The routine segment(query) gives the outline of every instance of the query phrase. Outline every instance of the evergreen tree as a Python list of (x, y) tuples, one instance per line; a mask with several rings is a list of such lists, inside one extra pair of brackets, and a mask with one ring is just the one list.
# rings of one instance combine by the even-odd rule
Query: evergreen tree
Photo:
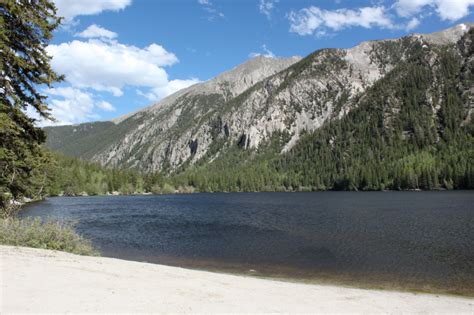
[(0, 208), (4, 209), (10, 204), (10, 200), (33, 194), (43, 193), (42, 183), (46, 181), (45, 166), (49, 163), (50, 159), (40, 146), (45, 140), (45, 134), (41, 129), (35, 126), (35, 120), (24, 114), (28, 110), (35, 112), (42, 118), (51, 119), (48, 107), (45, 102), (46, 97), (39, 92), (38, 87), (42, 85), (50, 86), (55, 82), (63, 79), (52, 70), (49, 57), (46, 52), (46, 48), (52, 36), (52, 32), (60, 24), (60, 19), (56, 17), (56, 9), (53, 3), (47, 0), (1, 0), (0, 5), (0, 153)]

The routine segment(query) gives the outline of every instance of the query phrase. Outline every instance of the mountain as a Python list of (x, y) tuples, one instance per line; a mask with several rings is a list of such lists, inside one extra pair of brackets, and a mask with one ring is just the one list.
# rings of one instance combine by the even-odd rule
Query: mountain
[[(282, 58), (270, 58), (259, 56), (248, 61), (243, 64), (208, 81), (191, 86), (169, 96), (158, 103), (137, 112), (115, 119), (111, 122), (98, 122), (69, 126), (49, 127), (45, 128), (48, 135), (47, 146), (68, 155), (93, 160), (109, 165), (140, 168), (154, 171), (162, 169), (166, 164), (174, 168), (182, 163), (185, 159), (190, 157), (189, 148), (195, 122), (216, 111), (223, 107), (225, 103), (231, 100), (258, 82), (288, 67), (301, 59), (300, 57)], [(202, 145), (197, 155), (193, 154), (194, 158), (198, 158), (204, 151)], [(145, 165), (145, 160), (150, 162)]]
[(47, 128), (48, 146), (67, 154), (97, 161), (104, 165), (137, 168), (143, 170), (179, 174), (186, 184), (201, 185), (202, 190), (263, 190), (266, 186), (287, 188), (306, 187), (313, 189), (372, 189), (406, 187), (410, 188), (459, 187), (469, 187), (471, 178), (474, 152), (472, 136), (473, 85), (473, 24), (462, 24), (443, 31), (425, 35), (415, 34), (401, 38), (366, 42), (349, 49), (321, 49), (300, 60), (259, 57), (213, 79), (178, 92), (158, 103), (131, 115), (109, 122)]

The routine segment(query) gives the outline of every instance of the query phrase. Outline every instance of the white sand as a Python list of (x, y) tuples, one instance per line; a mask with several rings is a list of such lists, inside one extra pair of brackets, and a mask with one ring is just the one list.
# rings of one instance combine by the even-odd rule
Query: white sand
[(449, 296), (358, 289), (333, 286), (300, 284), (207, 272), (106, 258), (87, 257), (45, 250), (0, 246), (0, 313), (39, 312), (45, 313), (58, 312), (242, 312), (250, 312), (375, 313), (474, 313), (474, 299)]

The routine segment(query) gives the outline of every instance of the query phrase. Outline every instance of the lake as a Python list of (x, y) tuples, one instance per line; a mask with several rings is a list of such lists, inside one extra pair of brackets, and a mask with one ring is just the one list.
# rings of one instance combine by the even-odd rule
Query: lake
[(209, 193), (178, 195), (133, 196), (57, 197), (27, 205), (21, 215), (77, 222), (76, 230), (100, 249), (104, 256), (193, 268), (313, 282), (326, 282), (350, 285), (455, 293), (474, 295), (474, 191), (435, 191), (431, 192), (325, 192), (303, 193)]

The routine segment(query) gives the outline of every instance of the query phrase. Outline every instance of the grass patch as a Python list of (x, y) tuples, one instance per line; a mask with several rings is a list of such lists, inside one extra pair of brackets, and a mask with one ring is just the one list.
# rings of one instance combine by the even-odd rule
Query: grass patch
[(39, 219), (25, 218), (27, 219), (19, 219), (14, 217), (0, 218), (0, 244), (5, 245), (20, 246), (37, 248), (63, 251), (81, 255), (100, 256), (99, 252), (93, 248), (91, 242), (83, 238), (75, 232), (73, 223), (62, 223), (55, 221), (49, 221), (43, 222)]

